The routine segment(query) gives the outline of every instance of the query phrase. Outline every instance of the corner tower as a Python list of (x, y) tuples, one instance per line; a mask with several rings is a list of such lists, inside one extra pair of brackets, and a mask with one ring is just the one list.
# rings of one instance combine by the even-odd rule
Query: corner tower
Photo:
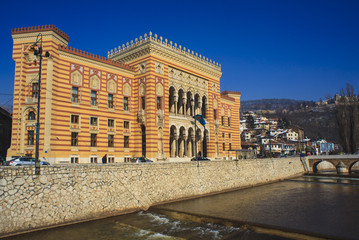
[(12, 57), (15, 63), (14, 95), (13, 110), (13, 120), (11, 145), (8, 151), (8, 156), (23, 155), (33, 156), (34, 152), (34, 143), (36, 131), (35, 126), (37, 111), (37, 98), (40, 88), (38, 83), (39, 77), (39, 66), (38, 59), (29, 50), (30, 46), (36, 41), (38, 35), (42, 34), (42, 42), (43, 52), (47, 51), (51, 53), (49, 58), (43, 58), (42, 64), (41, 81), (41, 90), (47, 89), (41, 93), (40, 126), (40, 132), (44, 134), (40, 138), (40, 151), (45, 152), (50, 151), (50, 147), (51, 137), (50, 133), (52, 118), (51, 114), (52, 104), (52, 95), (54, 68), (54, 59), (56, 62), (58, 45), (67, 45), (69, 40), (68, 36), (54, 25), (46, 25), (42, 26), (21, 28), (12, 29), (13, 47), (13, 53)]

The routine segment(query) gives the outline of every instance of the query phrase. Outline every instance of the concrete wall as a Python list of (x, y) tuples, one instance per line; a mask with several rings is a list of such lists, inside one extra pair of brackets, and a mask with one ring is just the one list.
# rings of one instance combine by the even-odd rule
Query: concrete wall
[(53, 166), (44, 167), (40, 176), (33, 175), (35, 168), (21, 167), (2, 167), (0, 173), (0, 235), (29, 230), (37, 228), (115, 215), (140, 209), (146, 209), (150, 206), (164, 202), (193, 197), (236, 188), (266, 183), (289, 177), (303, 172), (303, 166), (298, 158), (282, 158), (280, 159), (271, 159), (228, 161), (166, 163), (124, 164), (114, 164), (100, 165), (100, 164)]

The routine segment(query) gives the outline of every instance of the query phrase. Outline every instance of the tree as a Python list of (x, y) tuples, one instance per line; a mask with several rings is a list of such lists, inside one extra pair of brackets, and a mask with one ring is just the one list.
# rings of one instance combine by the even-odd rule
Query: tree
[(250, 116), (247, 116), (246, 121), (247, 128), (252, 129), (254, 129), (255, 128), (254, 119), (252, 115), (248, 115)]
[(343, 148), (344, 152), (349, 153), (355, 153), (359, 146), (359, 106), (358, 95), (355, 95), (353, 86), (349, 84), (346, 84), (346, 89), (341, 89), (339, 100), (336, 106), (335, 112), (337, 124), (338, 126), (340, 143)]
[(282, 119), (281, 117), (278, 121), (278, 127), (282, 129), (287, 129), (289, 127), (290, 123), (284, 116)]

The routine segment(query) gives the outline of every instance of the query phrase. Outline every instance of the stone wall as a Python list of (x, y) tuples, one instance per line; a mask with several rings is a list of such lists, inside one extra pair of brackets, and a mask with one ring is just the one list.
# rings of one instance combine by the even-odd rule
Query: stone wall
[(194, 197), (237, 188), (266, 183), (290, 177), (297, 174), (303, 173), (303, 167), (299, 158), (284, 158), (280, 159), (271, 159), (228, 161), (166, 163), (123, 164), (110, 164), (102, 165), (98, 164), (49, 166), (41, 168), (41, 176), (34, 176), (34, 168), (24, 167), (2, 167), (0, 173), (0, 236), (33, 229), (104, 217), (148, 208), (153, 205), (165, 202)]

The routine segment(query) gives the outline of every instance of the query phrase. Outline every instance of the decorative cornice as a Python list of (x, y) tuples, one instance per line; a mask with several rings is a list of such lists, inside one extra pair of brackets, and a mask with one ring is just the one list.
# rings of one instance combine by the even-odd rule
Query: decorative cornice
[(134, 72), (135, 70), (135, 68), (125, 64), (121, 62), (113, 61), (115, 60), (110, 60), (107, 58), (90, 53), (77, 49), (74, 48), (61, 45), (59, 45), (58, 48), (61, 51), (67, 52), (72, 54), (90, 59), (107, 64), (118, 67)]
[(43, 26), (28, 27), (16, 28), (12, 29), (12, 35), (27, 33), (38, 32), (48, 31), (52, 31), (59, 35), (60, 36), (65, 40), (68, 42), (69, 40), (69, 36), (62, 31), (60, 29), (53, 25), (41, 25)]
[(226, 95), (221, 95), (221, 99), (225, 99), (231, 101), (233, 101), (234, 103), (235, 99), (235, 98), (230, 97)]
[(149, 35), (145, 34), (143, 39), (141, 35), (138, 40), (136, 37), (135, 41), (127, 42), (125, 46), (125, 44), (108, 52), (108, 58), (113, 59), (117, 61), (126, 62), (130, 61), (139, 57), (151, 53), (160, 55), (167, 58), (190, 66), (198, 69), (219, 78), (221, 75), (221, 65), (201, 55), (183, 47), (183, 49), (181, 45), (177, 46), (177, 43), (173, 43), (165, 38), (164, 42), (162, 37), (158, 38), (156, 33), (153, 37), (151, 31)]
[(220, 94), (223, 95), (229, 95), (230, 94), (241, 95), (241, 92), (235, 91), (224, 91)]

